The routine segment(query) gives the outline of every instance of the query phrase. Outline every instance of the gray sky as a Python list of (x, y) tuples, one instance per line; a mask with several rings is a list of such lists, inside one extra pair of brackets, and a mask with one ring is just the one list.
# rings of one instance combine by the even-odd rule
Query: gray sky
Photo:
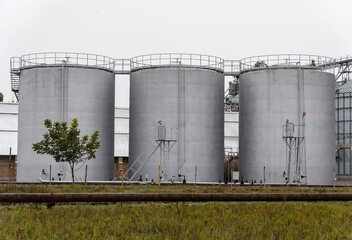
[[(258, 55), (282, 53), (302, 53), (336, 57), (352, 53), (352, 40), (351, 19), (352, 1), (348, 0), (237, 0), (220, 0), (216, 1), (202, 0), (179, 0), (175, 1), (159, 0), (49, 0), (0, 0), (0, 90), (5, 96), (5, 101), (10, 101), (14, 98), (10, 88), (9, 58), (30, 53), (43, 52), (64, 51), (101, 54), (117, 58), (126, 58), (149, 53), (172, 52), (199, 53), (217, 56), (227, 59), (237, 59)], [(128, 106), (128, 79), (118, 77), (116, 80), (117, 90), (116, 106)]]

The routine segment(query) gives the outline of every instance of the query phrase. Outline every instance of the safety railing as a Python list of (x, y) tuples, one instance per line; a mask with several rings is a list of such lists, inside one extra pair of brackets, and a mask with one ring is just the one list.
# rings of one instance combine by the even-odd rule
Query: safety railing
[(20, 68), (26, 68), (38, 66), (57, 65), (64, 63), (67, 65), (83, 66), (86, 67), (101, 69), (112, 71), (114, 71), (115, 63), (115, 59), (105, 56), (100, 55), (83, 53), (61, 52), (47, 52), (43, 53), (34, 53), (21, 56)]
[(240, 71), (240, 61), (238, 60), (224, 60), (224, 74), (226, 75), (230, 75), (235, 76), (239, 75)]
[(130, 59), (115, 59), (114, 73), (117, 74), (129, 74), (131, 69), (131, 63)]
[(21, 66), (21, 58), (19, 57), (11, 57), (10, 60), (10, 68), (11, 72), (19, 70)]
[(224, 68), (224, 60), (218, 57), (211, 56), (207, 55), (196, 54), (178, 53), (161, 53), (159, 54), (154, 54), (138, 56), (131, 59), (131, 71), (135, 70), (148, 68), (161, 67), (174, 67), (179, 66), (193, 68), (201, 68), (217, 70), (223, 72)]
[(176, 142), (178, 138), (178, 128), (172, 128), (166, 127), (162, 125), (163, 126), (159, 126), (155, 127), (154, 132), (154, 136), (156, 141)]
[(21, 59), (18, 57), (11, 57), (10, 60), (10, 70), (11, 88), (14, 93), (18, 101), (19, 97), (19, 78), (21, 63)]
[(294, 67), (292, 66), (307, 67), (314, 68), (324, 70), (324, 66), (332, 63), (335, 61), (333, 58), (322, 56), (313, 55), (295, 54), (279, 54), (275, 55), (267, 55), (250, 57), (240, 60), (240, 68), (241, 72), (250, 70), (254, 70), (258, 69), (267, 68)]
[(352, 62), (352, 55), (345, 55), (347, 56), (343, 56), (335, 58), (335, 62), (337, 63), (341, 63)]

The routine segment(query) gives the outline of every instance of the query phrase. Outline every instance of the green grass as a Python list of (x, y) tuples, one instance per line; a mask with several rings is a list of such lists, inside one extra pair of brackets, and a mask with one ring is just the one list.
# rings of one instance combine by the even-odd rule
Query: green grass
[(325, 193), (352, 192), (352, 187), (338, 187), (334, 188), (330, 187), (318, 187), (278, 186), (266, 186), (266, 189), (262, 186), (236, 186), (230, 187), (229, 185), (211, 186), (178, 185), (163, 185), (159, 187), (156, 185), (127, 185), (123, 186), (119, 185), (90, 185), (74, 184), (76, 185), (69, 184), (55, 185), (35, 184), (31, 185), (13, 184), (0, 184), (0, 193), (257, 193), (288, 193), (292, 192), (305, 193), (303, 192), (312, 193)]
[(317, 203), (295, 202), (265, 203), (260, 202), (244, 203), (158, 203), (136, 204), (86, 205), (57, 205), (48, 210), (46, 205), (25, 204), (19, 205), (0, 205), (0, 239), (352, 239), (352, 202), (341, 202)]
[[(264, 202), (212, 202), (208, 203), (151, 203), (85, 204), (59, 204), (50, 209), (44, 204), (18, 204), (0, 205), (0, 239), (352, 239), (352, 202), (278, 202), (274, 203)], [(129, 185), (125, 186), (115, 185), (84, 185), (78, 184), (48, 185), (40, 184), (36, 185), (4, 184), (0, 186), (0, 193), (20, 193), (24, 192), (49, 193), (106, 193), (110, 192), (123, 193), (266, 193), (303, 192), (311, 193), (352, 192), (352, 187), (291, 187), (255, 186), (205, 186), (183, 185), (166, 185), (159, 187), (155, 185)]]

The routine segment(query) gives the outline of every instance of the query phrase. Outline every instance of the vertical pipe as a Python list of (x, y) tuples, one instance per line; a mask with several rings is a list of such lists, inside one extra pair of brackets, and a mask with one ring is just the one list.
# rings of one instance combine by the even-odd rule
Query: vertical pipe
[(9, 151), (9, 158), (11, 161), (12, 157), (12, 148), (10, 146)]
[(51, 178), (52, 168), (50, 164), (49, 173), (49, 182), (51, 186)]
[(159, 172), (158, 176), (159, 174), (158, 181), (158, 185), (160, 188), (160, 164), (159, 166)]
[[(334, 98), (338, 100), (336, 101), (335, 99), (335, 104), (337, 111), (336, 115), (337, 125), (337, 130), (336, 128), (337, 136), (338, 136), (340, 136), (339, 133), (340, 126), (339, 115), (340, 111), (339, 104), (340, 98), (340, 94), (337, 93)], [(337, 155), (338, 156), (337, 167), (338, 175), (340, 172), (340, 158), (341, 160), (340, 155), (341, 151), (339, 149)], [(339, 137), (338, 137), (337, 142), (339, 144), (340, 144), (340, 140)]]
[[(159, 172), (159, 176), (160, 174), (160, 169), (162, 165), (163, 154), (162, 153), (163, 149), (162, 148), (162, 142), (159, 142), (160, 146), (160, 159)], [(159, 177), (159, 183), (160, 181), (160, 176)]]
[(62, 121), (64, 121), (64, 66), (65, 60), (62, 60), (61, 78), (61, 105), (62, 117)]
[(85, 172), (85, 186), (87, 183), (87, 175), (88, 165), (86, 165)]

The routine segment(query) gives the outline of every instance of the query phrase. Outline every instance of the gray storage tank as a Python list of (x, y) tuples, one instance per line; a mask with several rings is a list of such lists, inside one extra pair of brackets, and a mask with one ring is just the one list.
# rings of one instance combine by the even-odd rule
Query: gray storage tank
[(273, 55), (248, 58), (241, 60), (240, 91), (240, 100), (239, 145), (240, 159), (239, 170), (243, 181), (256, 182), (264, 181), (264, 166), (266, 183), (278, 184), (293, 183), (313, 185), (333, 185), (333, 177), (335, 142), (334, 91), (334, 74), (321, 71), (321, 66), (332, 59), (318, 56), (296, 55)]
[[(114, 96), (115, 82), (113, 70), (114, 66), (114, 60), (108, 57), (90, 54), (68, 53), (41, 53), (25, 55), (20, 58), (19, 89), (20, 96), (19, 105), (18, 140), (17, 182), (35, 182), (41, 179), (49, 180), (49, 166), (52, 165), (52, 178), (71, 181), (70, 169), (66, 163), (56, 163), (51, 156), (36, 154), (32, 149), (32, 144), (41, 140), (46, 129), (43, 124), (44, 119), (69, 122), (74, 118), (78, 118), (81, 135), (91, 134), (96, 130), (100, 131), (101, 148), (97, 150), (96, 159), (92, 159), (86, 162), (88, 166), (88, 180), (111, 180), (113, 176), (114, 142)], [(85, 168), (83, 164), (79, 164), (80, 169), (75, 172), (75, 181), (85, 181)]]
[[(158, 166), (161, 165), (161, 172), (162, 182), (181, 181), (185, 178), (187, 182), (194, 182), (196, 177), (197, 182), (216, 182), (223, 178), (224, 160), (224, 87), (223, 60), (217, 57), (193, 54), (156, 54), (136, 57), (131, 59), (130, 98), (130, 127), (129, 150), (129, 166), (133, 168), (128, 174), (131, 179), (134, 174), (133, 180), (145, 180), (158, 182)], [(162, 145), (162, 150), (157, 147), (159, 138), (169, 140)], [(197, 176), (195, 175), (197, 167)]]

